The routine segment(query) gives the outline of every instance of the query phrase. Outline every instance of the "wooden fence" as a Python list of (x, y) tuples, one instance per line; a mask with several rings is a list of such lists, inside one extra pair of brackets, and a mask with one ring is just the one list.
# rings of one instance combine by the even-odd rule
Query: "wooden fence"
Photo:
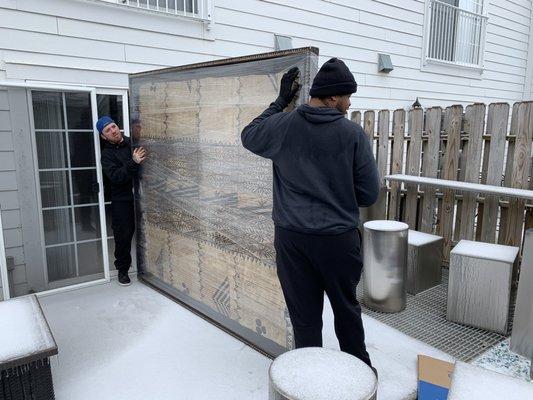
[[(531, 175), (531, 159), (533, 128), (533, 102), (519, 102), (514, 104), (511, 111), (508, 103), (493, 103), (488, 106), (478, 103), (466, 106), (456, 105), (445, 108), (435, 107), (425, 109), (415, 108), (408, 111), (401, 109), (394, 110), (391, 121), (389, 109), (377, 112), (371, 110), (364, 112), (362, 126), (374, 145), (376, 159), (381, 176), (397, 173), (533, 190)], [(483, 196), (475, 193), (461, 192), (448, 189), (442, 190), (410, 184), (391, 183), (389, 187), (384, 183), (377, 203), (365, 211), (366, 219), (390, 219), (404, 221), (413, 229), (428, 233), (434, 233), (444, 237), (444, 261), (448, 262), (450, 249), (461, 239), (473, 240), (517, 246), (521, 246), (524, 230), (533, 227), (533, 206), (520, 199), (510, 199), (491, 195)], [(362, 115), (358, 110), (351, 114), (351, 119), (360, 124)]]

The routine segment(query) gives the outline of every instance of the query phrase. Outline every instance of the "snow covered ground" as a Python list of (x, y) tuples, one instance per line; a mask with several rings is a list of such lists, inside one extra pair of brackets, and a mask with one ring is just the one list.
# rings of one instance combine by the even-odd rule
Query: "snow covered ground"
[[(268, 370), (271, 360), (255, 351), (179, 305), (139, 282), (125, 288), (112, 283), (39, 298), (59, 348), (59, 356), (52, 361), (53, 375), (57, 400), (156, 399), (160, 400), (171, 399), (201, 400), (268, 399)], [(367, 337), (367, 345), (372, 359), (380, 374), (378, 393), (380, 400), (415, 399), (417, 380), (417, 354), (424, 354), (443, 359), (451, 359), (445, 354), (371, 318), (365, 317), (364, 321)], [(333, 328), (333, 318), (330, 307), (326, 304), (324, 315), (324, 347), (338, 348)]]

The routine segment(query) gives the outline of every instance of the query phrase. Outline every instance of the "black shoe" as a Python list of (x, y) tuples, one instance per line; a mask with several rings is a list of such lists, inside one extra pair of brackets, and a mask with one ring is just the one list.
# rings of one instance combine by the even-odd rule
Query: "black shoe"
[(118, 281), (119, 285), (123, 286), (127, 286), (131, 285), (131, 281), (128, 275), (128, 272), (126, 271), (119, 271), (118, 274)]

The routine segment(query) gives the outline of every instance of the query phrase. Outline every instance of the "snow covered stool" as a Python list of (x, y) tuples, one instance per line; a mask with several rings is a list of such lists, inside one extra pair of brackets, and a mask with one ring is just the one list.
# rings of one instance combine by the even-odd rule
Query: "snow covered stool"
[(504, 334), (507, 334), (513, 269), (520, 248), (516, 247), (465, 240), (461, 240), (451, 252), (450, 261), (447, 309), (447, 319), (454, 322), (481, 328)]
[(505, 375), (472, 365), (457, 361), (452, 374), (451, 384), (448, 396), (448, 400), (472, 400), (476, 399), (491, 400), (518, 400), (533, 399), (533, 384), (510, 376)]
[(24, 297), (0, 302), (0, 399), (5, 400), (15, 400), (54, 399), (54, 392), (49, 357), (58, 354), (57, 347), (41, 308), (36, 295)]
[(408, 235), (407, 287), (407, 292), (415, 295), (441, 283), (442, 275), (441, 269), (442, 267), (442, 252), (444, 239), (440, 236), (424, 233), (413, 230), (409, 230)]
[(269, 400), (376, 400), (377, 380), (373, 370), (359, 359), (349, 354), (335, 350), (316, 347), (310, 347), (293, 350), (278, 356), (271, 365), (269, 372)]

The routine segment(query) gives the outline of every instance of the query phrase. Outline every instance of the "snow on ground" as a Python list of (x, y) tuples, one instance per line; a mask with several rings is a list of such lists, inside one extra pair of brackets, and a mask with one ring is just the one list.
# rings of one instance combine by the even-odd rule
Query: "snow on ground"
[(448, 398), (451, 400), (468, 400), (472, 399), (495, 400), (505, 399), (506, 400), (520, 400), (533, 399), (533, 385), (515, 378), (495, 372), (487, 370), (477, 366), (461, 362), (457, 362), (452, 376), (452, 380)]
[(267, 373), (270, 360), (163, 296), (142, 284), (135, 282), (131, 287), (123, 288), (113, 283), (42, 298), (40, 300), (58, 345), (59, 355), (52, 367), (57, 400), (156, 399), (160, 400), (195, 399), (266, 399), (267, 387)]
[[(452, 362), (454, 361), (449, 355), (424, 343), (410, 337), (387, 325), (363, 314), (363, 320), (365, 331), (367, 348), (372, 362), (379, 372), (378, 391), (378, 400), (416, 399), (418, 374), (417, 369), (417, 354), (424, 354), (436, 358)], [(330, 348), (338, 348), (338, 344), (334, 333), (333, 318), (328, 302), (326, 302), (324, 317), (324, 346)]]
[[(39, 298), (59, 348), (59, 355), (52, 363), (54, 382), (57, 400), (155, 399), (192, 400), (268, 399), (268, 371), (270, 360), (204, 320), (141, 283), (136, 282), (130, 287), (124, 288), (112, 283)], [(378, 395), (380, 400), (395, 400), (415, 398), (417, 379), (417, 354), (424, 354), (443, 359), (450, 359), (447, 355), (369, 317), (364, 317), (369, 354), (379, 373)], [(332, 310), (326, 300), (324, 315), (324, 347), (339, 348), (334, 334)]]

